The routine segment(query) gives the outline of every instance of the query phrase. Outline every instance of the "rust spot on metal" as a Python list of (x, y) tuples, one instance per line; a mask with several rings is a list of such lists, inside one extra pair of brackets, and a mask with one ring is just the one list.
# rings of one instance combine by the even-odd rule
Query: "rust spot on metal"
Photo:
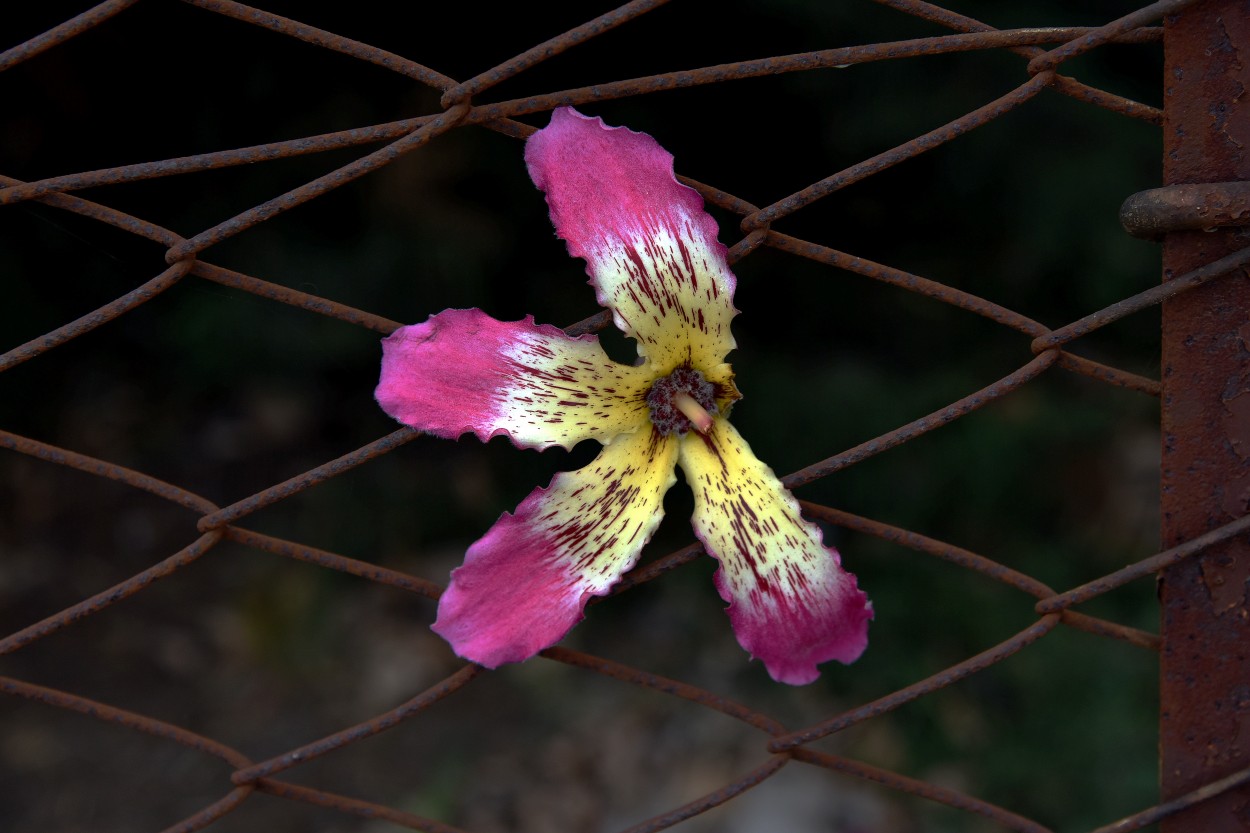
[(1120, 221), (1127, 232), (1137, 237), (1154, 239), (1174, 231), (1213, 231), (1221, 228), (1250, 226), (1250, 182), (1180, 184), (1140, 192), (1129, 197), (1120, 208)]
[(1203, 557), (1198, 559), (1212, 614), (1217, 619), (1231, 613), (1245, 618), (1249, 609), (1247, 592), (1250, 587), (1250, 559), (1238, 559), (1231, 555), (1225, 554), (1218, 557)]
[(1230, 399), (1224, 399), (1224, 406), (1226, 410), (1224, 422), (1234, 452), (1243, 459), (1250, 457), (1250, 390), (1243, 389)]

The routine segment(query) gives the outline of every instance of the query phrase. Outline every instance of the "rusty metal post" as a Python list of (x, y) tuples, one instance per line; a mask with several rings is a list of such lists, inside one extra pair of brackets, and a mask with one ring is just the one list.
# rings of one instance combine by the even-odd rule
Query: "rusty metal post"
[[(1163, 387), (1162, 536), (1168, 548), (1250, 512), (1250, 278), (1242, 268), (1163, 304)], [(1166, 571), (1163, 577), (1160, 740), (1161, 792), (1166, 801), (1250, 765), (1250, 540), (1240, 535)], [(1246, 0), (1209, 0), (1192, 5), (1165, 20), (1165, 186), (1193, 183), (1236, 183), (1250, 180), (1250, 9)], [(1205, 231), (1171, 230), (1164, 241), (1164, 281), (1250, 245), (1250, 227)], [(1241, 787), (1199, 804), (1163, 822), (1162, 833), (1250, 831), (1250, 788)]]

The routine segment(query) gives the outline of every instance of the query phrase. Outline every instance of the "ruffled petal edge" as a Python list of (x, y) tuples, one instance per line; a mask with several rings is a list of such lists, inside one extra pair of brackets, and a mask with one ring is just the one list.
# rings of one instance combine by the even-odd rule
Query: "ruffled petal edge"
[(611, 361), (593, 336), (571, 337), (551, 325), (537, 325), (531, 315), (518, 322), (501, 322), (477, 309), (450, 309), (430, 317), (426, 322), (400, 328), (383, 340), (382, 371), (375, 395), (382, 409), (402, 423), (451, 440), (471, 431), (483, 442), (502, 434), (519, 447), (542, 449), (556, 445), (568, 448), (589, 437), (605, 441), (617, 434), (636, 430), (645, 423), (647, 412), (645, 397), (649, 379), (644, 370)]
[(819, 677), (818, 665), (833, 659), (848, 664), (860, 657), (867, 644), (867, 624), (873, 617), (872, 605), (858, 586), (855, 576), (843, 569), (838, 551), (824, 545), (819, 527), (801, 517), (798, 503), (767, 466), (760, 461), (729, 422), (718, 417), (708, 435), (688, 434), (682, 441), (680, 463), (695, 494), (694, 528), (705, 549), (721, 563), (714, 580), (719, 593), (729, 606), (727, 611), (739, 643), (754, 657), (761, 660), (774, 680), (795, 685), (810, 683)]
[(441, 598), (434, 630), (446, 639), (458, 655), (488, 667), (522, 661), (562, 639), (581, 618), (589, 597), (606, 594), (624, 572), (632, 567), (663, 517), (663, 496), (674, 481), (678, 442), (649, 430), (616, 437), (590, 465), (576, 471), (557, 474), (548, 488), (534, 490), (512, 514), (506, 513), (467, 552), (464, 564), (453, 572), (451, 584)]

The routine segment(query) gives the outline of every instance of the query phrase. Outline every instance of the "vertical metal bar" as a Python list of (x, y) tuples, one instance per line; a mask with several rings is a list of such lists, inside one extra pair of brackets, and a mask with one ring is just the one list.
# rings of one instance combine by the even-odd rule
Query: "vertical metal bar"
[[(1162, 533), (1165, 546), (1174, 546), (1250, 511), (1250, 277), (1243, 268), (1163, 304), (1163, 396)], [(1250, 754), (1250, 540), (1240, 535), (1166, 571), (1161, 580), (1162, 628), (1160, 743), (1161, 791), (1165, 801), (1247, 766)], [(1166, 184), (1250, 180), (1250, 5), (1244, 0), (1205, 0), (1165, 19), (1165, 120), (1164, 175)], [(1215, 231), (1179, 231), (1168, 234), (1164, 244), (1164, 281), (1250, 244), (1250, 231), (1244, 228)], [(1161, 823), (1163, 833), (1250, 830), (1250, 788), (1240, 788), (1197, 805)]]

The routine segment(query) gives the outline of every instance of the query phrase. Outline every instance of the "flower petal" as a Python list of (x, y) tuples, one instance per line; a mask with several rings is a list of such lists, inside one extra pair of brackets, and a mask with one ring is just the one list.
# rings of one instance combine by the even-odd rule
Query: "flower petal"
[(421, 324), (400, 328), (384, 340), (381, 378), (375, 395), (382, 408), (394, 418), (417, 429), (453, 439), (470, 430), (483, 442), (503, 432), (518, 446), (540, 448), (558, 445), (568, 448), (587, 437), (605, 441), (645, 425), (649, 411), (645, 399), (651, 378), (643, 368), (623, 365), (609, 359), (593, 336), (573, 338), (553, 326), (535, 324), (532, 317), (516, 322), (500, 322), (478, 310), (445, 310)]
[(448, 640), (458, 655), (491, 668), (504, 663), (522, 661), (563, 638), (570, 628), (583, 618), (583, 608), (591, 595), (603, 595), (632, 566), (662, 517), (662, 496), (673, 483), (678, 444), (675, 438), (646, 429), (615, 438), (591, 464), (577, 471), (558, 473), (548, 489), (537, 489), (524, 500), (513, 515), (505, 513), (485, 535), (468, 549), (464, 564), (453, 572), (451, 584), (440, 600), (435, 631)]
[(570, 255), (584, 258), (599, 302), (612, 310), (617, 327), (638, 341), (638, 350), (662, 375), (683, 364), (698, 367), (712, 381), (721, 383), (719, 368), (735, 345), (730, 329), (736, 280), (728, 266), (724, 246), (717, 241), (717, 224), (705, 211), (699, 193), (675, 181), (672, 157), (650, 135), (605, 126), (601, 119), (583, 116), (570, 107), (554, 110), (550, 124), (529, 138), (524, 154), (533, 181), (545, 194), (558, 235), (567, 242)]
[(762, 660), (775, 681), (803, 685), (819, 677), (816, 665), (834, 658), (846, 664), (858, 658), (867, 644), (867, 623), (873, 616), (872, 606), (852, 575), (841, 568), (839, 555), (834, 549), (823, 546), (819, 528), (801, 517), (797, 502), (768, 467), (756, 458), (747, 444), (727, 420), (718, 418), (707, 436), (691, 432), (682, 439), (679, 462), (695, 494), (694, 528), (704, 547), (722, 563), (715, 578), (739, 642), (751, 655)]

